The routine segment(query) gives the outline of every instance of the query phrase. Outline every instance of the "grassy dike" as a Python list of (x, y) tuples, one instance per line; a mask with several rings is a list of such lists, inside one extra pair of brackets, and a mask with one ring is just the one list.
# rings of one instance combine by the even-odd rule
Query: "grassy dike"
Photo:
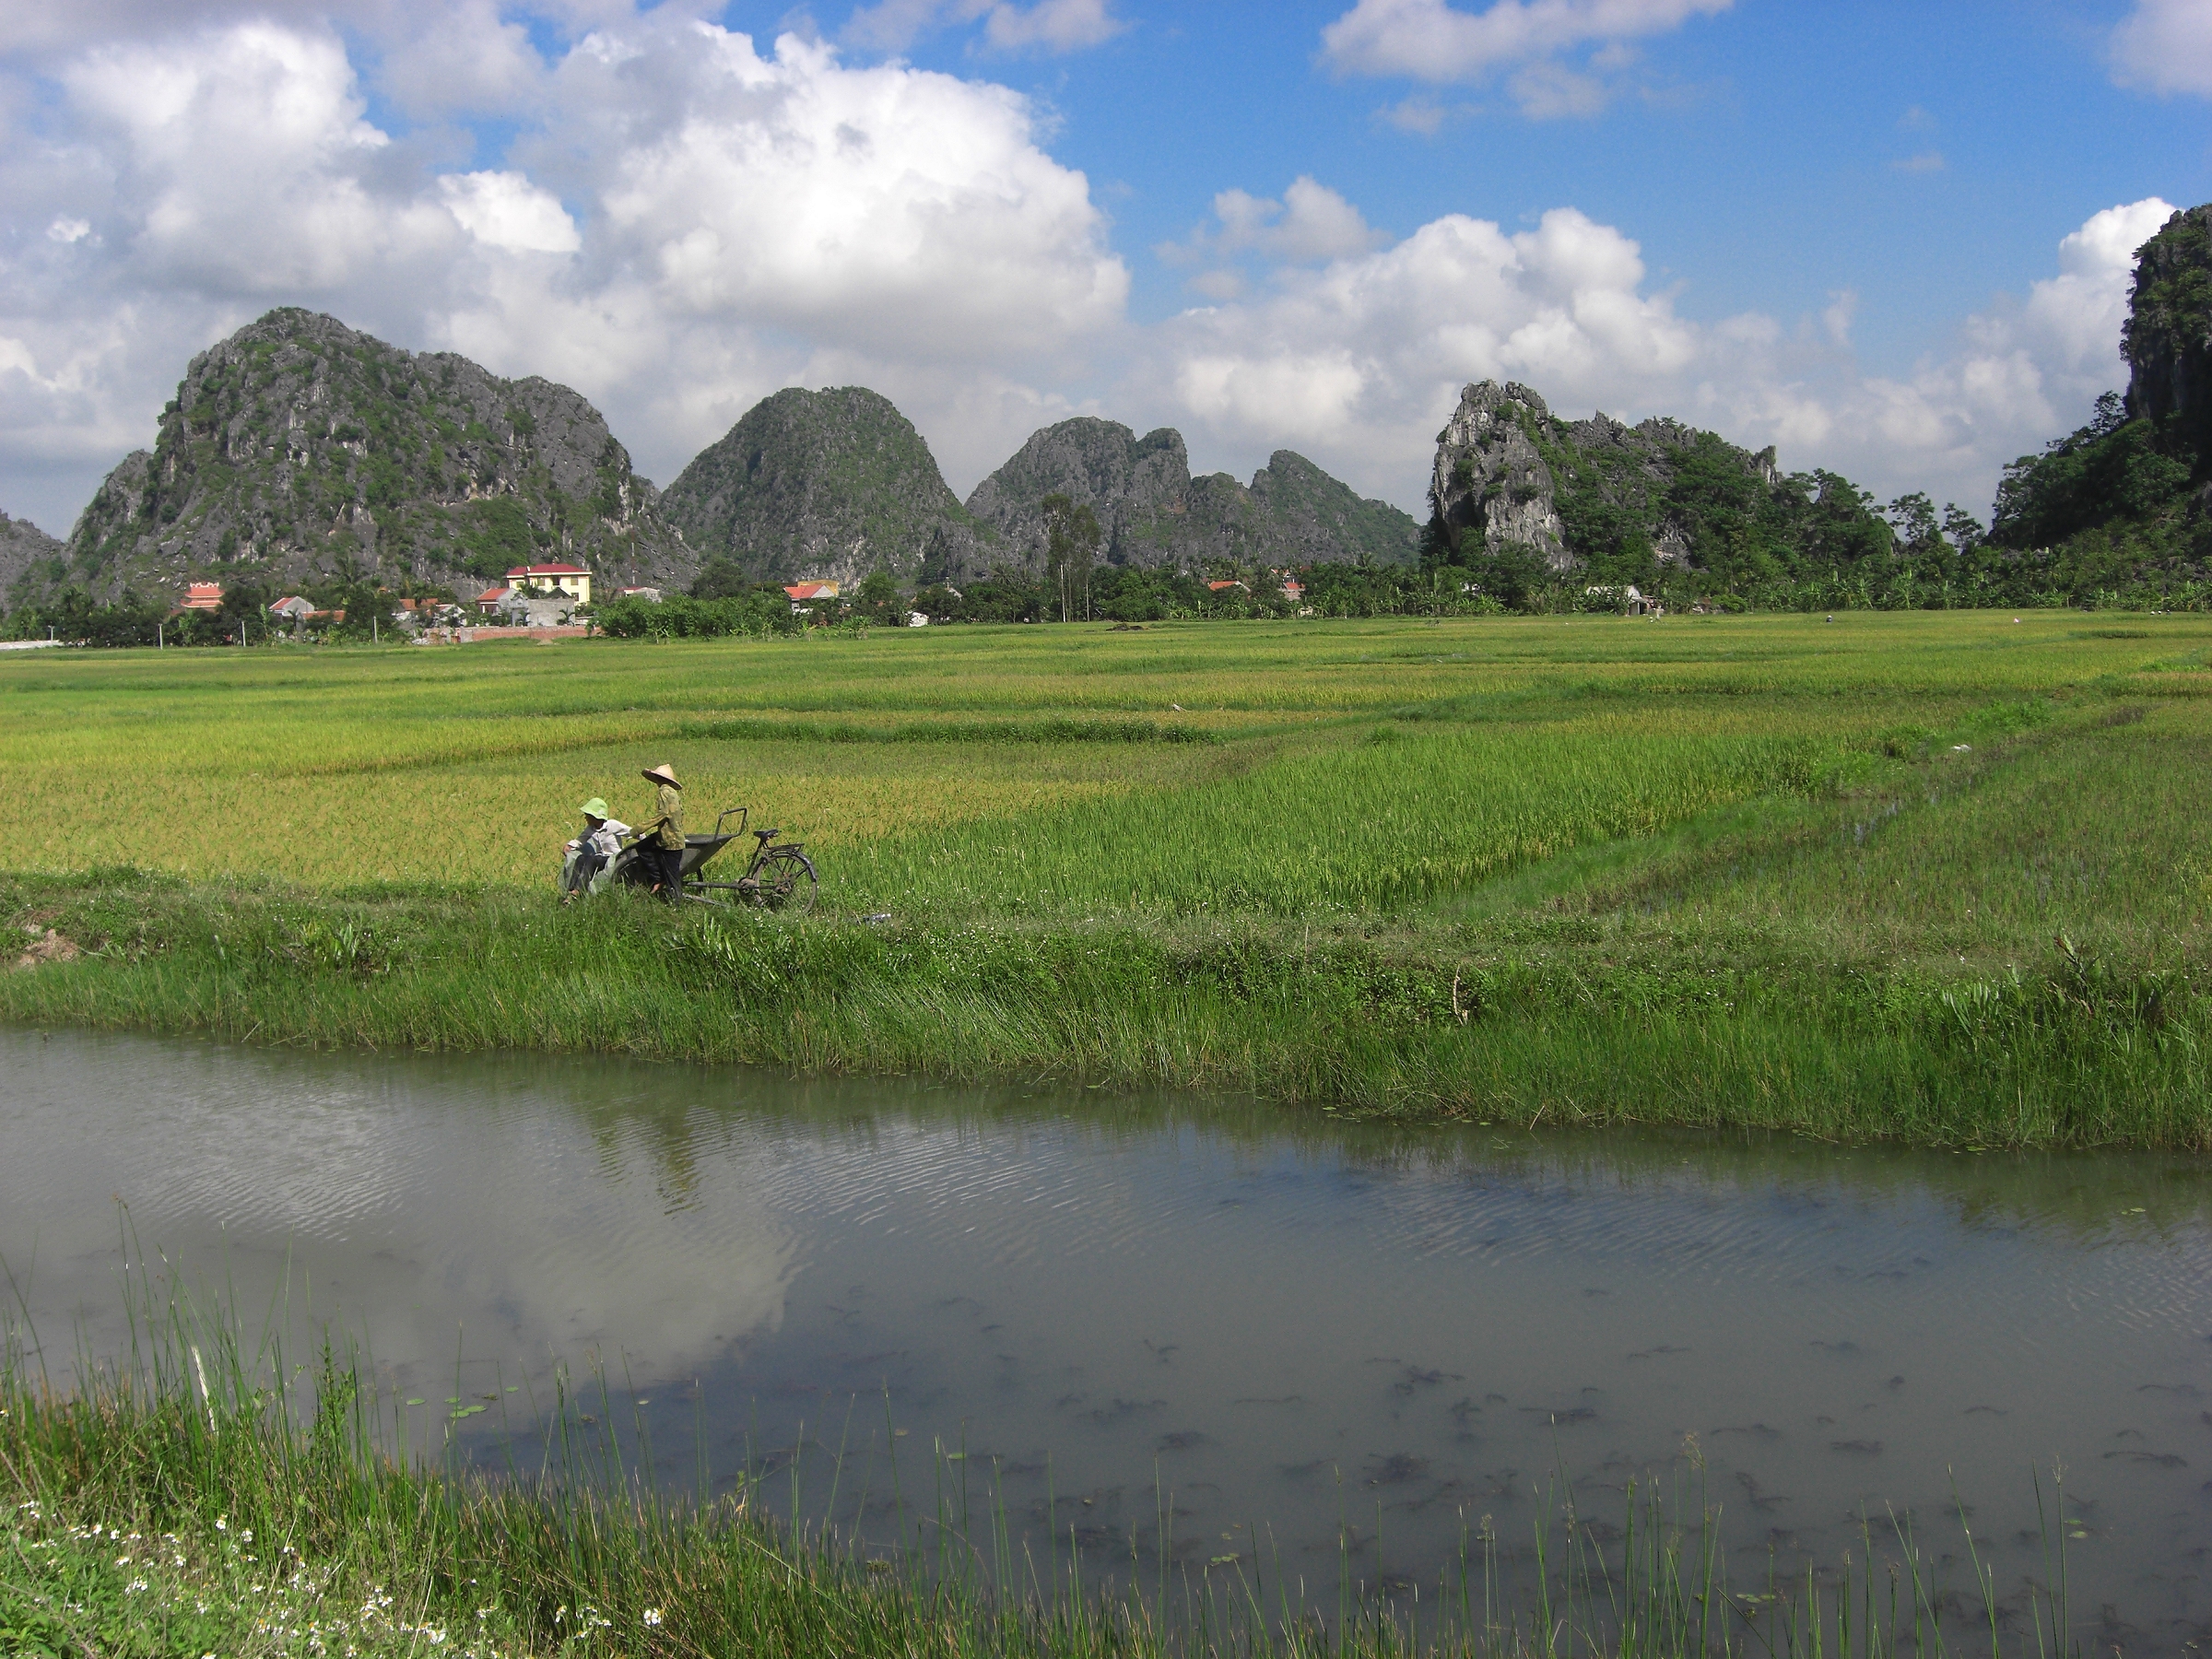
[[(1940, 724), (1895, 724), (1755, 793), (1735, 792), (1641, 833), (1546, 831), (1556, 852), (1418, 881), (1420, 838), (1407, 841), (1384, 888), (1298, 889), (1301, 844), (1359, 867), (1319, 785), (1357, 774), (1406, 779), (1400, 839), (1439, 814), (1421, 780), (1457, 775), (1431, 747), (1490, 743), (1479, 730), (1435, 740), (1411, 717), (1304, 759), (1096, 807), (1055, 806), (827, 857), (823, 904), (806, 919), (661, 906), (623, 892), (564, 909), (547, 888), (394, 881), (353, 886), (104, 870), (0, 874), (0, 923), (67, 939), (80, 954), (0, 975), (0, 1018), (324, 1047), (597, 1053), (781, 1068), (1240, 1092), (1288, 1106), (1399, 1118), (1689, 1126), (1983, 1147), (2212, 1147), (2212, 985), (2206, 965), (2212, 942), (2212, 705), (2193, 694), (2145, 696), (2131, 680), (2065, 697), (1963, 704)], [(1136, 844), (1166, 872), (1210, 871), (1265, 834), (1282, 841), (1241, 881), (1141, 900), (1117, 871)], [(1552, 763), (1526, 811), (1563, 822), (1607, 783)], [(1488, 749), (1492, 802), (1531, 787), (1500, 764), (1511, 735)], [(1077, 830), (1147, 825), (1128, 845)], [(1029, 878), (977, 878), (994, 857)], [(1566, 736), (1537, 754), (1573, 758)]]
[[(570, 909), (525, 889), (391, 887), (331, 894), (265, 884), (207, 884), (112, 869), (81, 876), (0, 877), (0, 913), (73, 940), (85, 955), (0, 976), (0, 1018), (332, 1048), (573, 1052), (832, 1071), (1236, 1091), (1292, 1106), (1378, 1116), (1601, 1125), (1663, 1124), (1971, 1147), (2212, 1147), (2206, 987), (2186, 960), (2117, 957), (2063, 936), (1999, 962), (1943, 937), (1835, 936), (1835, 927), (1712, 913), (1533, 903), (1489, 914), (1296, 923), (1256, 917), (1100, 921), (782, 919), (665, 908), (623, 896)], [(1729, 858), (1734, 813), (1670, 838), (1679, 859)], [(1607, 876), (1602, 853), (1575, 879)]]

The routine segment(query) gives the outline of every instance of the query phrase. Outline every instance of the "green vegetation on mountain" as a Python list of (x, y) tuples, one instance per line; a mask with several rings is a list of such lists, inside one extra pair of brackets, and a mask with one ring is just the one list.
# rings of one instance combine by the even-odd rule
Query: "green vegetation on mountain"
[(2152, 593), (2194, 606), (2212, 594), (2212, 205), (2176, 214), (2140, 251), (2122, 345), (2132, 372), (2126, 394), (2106, 394), (2085, 427), (2006, 467), (1999, 489), (1989, 539), (2023, 561), (2049, 571), (2053, 585), (2070, 592)]
[[(1171, 428), (1138, 436), (1120, 423), (1082, 416), (1041, 429), (971, 494), (967, 510), (1003, 536), (1003, 554), (991, 567), (1004, 577), (1039, 576), (1050, 559), (1051, 531), (1046, 502), (1059, 498), (1093, 513), (1101, 531), (1100, 559), (1109, 566), (1198, 572), (1219, 567), (1288, 570), (1318, 562), (1409, 563), (1418, 547), (1418, 526), (1411, 517), (1382, 501), (1366, 500), (1294, 452), (1277, 451), (1247, 488), (1225, 473), (1193, 477), (1182, 436)], [(981, 575), (949, 568), (932, 576)]]
[(684, 468), (662, 498), (662, 511), (702, 559), (728, 560), (747, 580), (786, 582), (805, 577), (854, 581), (880, 566), (905, 577), (966, 563), (978, 529), (943, 479), (925, 440), (890, 401), (864, 387), (817, 391), (791, 387), (763, 400)]
[(59, 562), (64, 550), (63, 544), (29, 521), (13, 518), (0, 511), (0, 594), (5, 593), (29, 573), (33, 573), (33, 580), (60, 578), (66, 567)]
[(688, 574), (693, 561), (654, 512), (654, 493), (586, 399), (542, 378), (505, 382), (457, 354), (409, 354), (313, 312), (276, 310), (193, 359), (175, 398), (163, 411), (154, 450), (133, 453), (110, 474), (59, 554), (31, 564), (11, 585), (11, 604), (51, 600), (71, 586), (99, 597), (174, 598), (190, 581), (212, 580), (286, 590), (323, 582), (483, 582), (521, 562), (565, 560), (628, 583)]
[(1470, 385), (1439, 441), (1425, 561), (1431, 570), (1462, 569), (1479, 589), (1518, 607), (1571, 605), (1592, 589), (1635, 586), (1677, 604), (1705, 600), (1727, 608), (1950, 607), (1992, 605), (2202, 608), (2212, 604), (2212, 206), (2178, 213), (2140, 251), (2122, 345), (2132, 370), (2127, 394), (2105, 394), (2086, 426), (2006, 467), (1987, 530), (1954, 503), (1940, 512), (1918, 491), (1883, 504), (1846, 478), (1826, 470), (1781, 475), (1771, 450), (1756, 454), (1674, 421), (1560, 420), (1525, 386)]
[(1559, 419), (1525, 386), (1470, 385), (1438, 443), (1425, 561), (1431, 570), (1465, 570), (1483, 591), (1512, 607), (1572, 607), (1596, 587), (1606, 604), (1629, 586), (1679, 605), (1709, 600), (1724, 608), (1974, 604), (1989, 591), (1988, 578), (1942, 531), (1961, 535), (1967, 556), (1980, 543), (1979, 526), (1954, 506), (1939, 526), (1924, 495), (1883, 506), (1848, 479), (1825, 470), (1782, 475), (1771, 449), (1755, 453), (1676, 421), (1653, 418), (1631, 429), (1600, 412), (1583, 422)]

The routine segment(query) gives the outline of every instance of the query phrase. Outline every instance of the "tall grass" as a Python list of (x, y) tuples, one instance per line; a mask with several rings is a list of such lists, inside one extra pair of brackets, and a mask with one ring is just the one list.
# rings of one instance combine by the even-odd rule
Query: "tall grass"
[[(0, 977), (0, 1015), (325, 1044), (587, 1051), (976, 1078), (1044, 1073), (1115, 1085), (1225, 1088), (1372, 1113), (1762, 1127), (1962, 1144), (2212, 1147), (2207, 950), (2212, 948), (2212, 703), (2205, 623), (2150, 618), (2121, 637), (2065, 619), (1936, 615), (1644, 626), (1607, 620), (1182, 629), (1139, 635), (1006, 629), (823, 644), (612, 645), (594, 651), (92, 659), (0, 671), (14, 722), (0, 725), (33, 869), (0, 878), (0, 920), (66, 935), (86, 958)], [(739, 798), (816, 851), (824, 899), (810, 921), (650, 913), (617, 896), (560, 913), (549, 880), (577, 800), (673, 756), (702, 809)], [(194, 740), (148, 747), (156, 722)]]
[[(566, 1394), (512, 1434), (491, 1467), (463, 1458), (453, 1439), (410, 1448), (396, 1403), (326, 1338), (312, 1366), (300, 1367), (226, 1317), (141, 1279), (129, 1354), (103, 1364), (80, 1354), (75, 1384), (54, 1387), (17, 1324), (0, 1358), (0, 1630), (12, 1653), (383, 1653), (915, 1655), (1445, 1654), (1521, 1659), (1613, 1654), (1938, 1659), (1956, 1651), (2060, 1658), (2078, 1652), (2067, 1594), (2064, 1486), (2052, 1492), (2050, 1571), (2022, 1596), (2003, 1596), (1962, 1522), (1959, 1544), (1931, 1551), (1906, 1518), (1868, 1518), (1854, 1552), (1805, 1575), (1732, 1583), (1715, 1511), (1693, 1484), (1630, 1486), (1617, 1537), (1559, 1481), (1523, 1536), (1466, 1516), (1456, 1558), (1426, 1583), (1363, 1584), (1344, 1556), (1335, 1584), (1297, 1588), (1262, 1548), (1227, 1571), (1174, 1565), (1166, 1543), (1133, 1549), (1122, 1575), (1054, 1543), (1042, 1562), (1014, 1548), (1003, 1507), (953, 1501), (940, 1454), (928, 1509), (899, 1489), (885, 1535), (771, 1515), (755, 1479), (724, 1494), (672, 1492), (645, 1479), (610, 1428)], [(1962, 1591), (1938, 1559), (1962, 1555), (1971, 1584)]]
[[(1235, 859), (1256, 810), (1280, 806), (1279, 840), (1324, 847), (1339, 826), (1390, 818), (1418, 784), (1429, 798), (1488, 798), (1485, 740), (1401, 759), (1404, 788), (1381, 790), (1358, 746), (1382, 720), (1482, 740), (1516, 724), (1559, 723), (1550, 745), (1533, 741), (1509, 757), (1539, 804), (1547, 775), (1571, 797), (1596, 769), (1614, 764), (1644, 801), (1614, 816), (1630, 828), (1672, 811), (1643, 775), (1681, 761), (1702, 770), (1725, 736), (1789, 738), (1833, 752), (1878, 742), (1902, 725), (1942, 726), (1992, 700), (2183, 699), (2201, 688), (2210, 629), (2198, 618), (2146, 618), (2124, 639), (2065, 618), (1936, 615), (1626, 622), (1549, 618), (1260, 626), (1192, 624), (1140, 633), (1015, 628), (889, 632), (857, 641), (587, 642), (540, 649), (28, 653), (0, 665), (0, 756), (18, 793), (13, 863), (54, 869), (123, 861), (200, 876), (271, 873), (330, 887), (374, 879), (540, 880), (582, 798), (602, 794), (633, 819), (643, 808), (640, 767), (675, 759), (699, 808), (745, 802), (844, 856), (851, 875), (875, 855), (903, 875), (926, 849), (891, 846), (950, 825), (1003, 821), (1006, 839), (1033, 839), (1057, 808), (1124, 801), (1135, 817), (1169, 829), (1191, 793), (1283, 762), (1282, 801), (1225, 799), (1176, 838), (1185, 862), (1205, 869)], [(1219, 737), (1220, 752), (1192, 755), (1184, 744), (1084, 742), (1105, 731)], [(1540, 817), (1527, 830), (1545, 846), (1583, 836)], [(1497, 861), (1479, 848), (1436, 874), (1486, 873)], [(999, 871), (1025, 900), (1033, 886), (1017, 867)]]

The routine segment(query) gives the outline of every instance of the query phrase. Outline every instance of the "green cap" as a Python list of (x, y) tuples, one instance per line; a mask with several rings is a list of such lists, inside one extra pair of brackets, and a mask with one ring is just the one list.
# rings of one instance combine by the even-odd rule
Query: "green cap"
[(606, 802), (602, 797), (593, 797), (585, 802), (581, 808), (583, 815), (604, 820), (609, 817), (609, 809)]

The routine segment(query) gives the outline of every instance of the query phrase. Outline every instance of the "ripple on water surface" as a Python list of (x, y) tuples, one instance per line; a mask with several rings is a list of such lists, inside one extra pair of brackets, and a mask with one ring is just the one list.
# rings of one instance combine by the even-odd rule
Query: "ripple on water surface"
[(934, 1440), (994, 1458), (1015, 1527), (1065, 1526), (1109, 1554), (1177, 1514), (1170, 1547), (1201, 1560), (1249, 1551), (1257, 1521), (1282, 1559), (1333, 1585), (1340, 1517), (1363, 1516), (1353, 1563), (1362, 1576), (1433, 1571), (1484, 1512), (1524, 1535), (1540, 1484), (1562, 1475), (1592, 1514), (1619, 1503), (1630, 1475), (1701, 1478), (1750, 1579), (1774, 1548), (1833, 1561), (1865, 1506), (1938, 1514), (1956, 1480), (2004, 1574), (2039, 1570), (2030, 1467), (2064, 1458), (2080, 1511), (2076, 1587), (2146, 1627), (2207, 1616), (2193, 1555), (2206, 1522), (2212, 1202), (2197, 1164), (2156, 1157), (1978, 1158), (1686, 1136), (1539, 1137), (1497, 1130), (1361, 1130), (1230, 1103), (783, 1079), (740, 1072), (535, 1058), (323, 1057), (132, 1038), (0, 1032), (0, 1252), (33, 1271), (29, 1300), (49, 1332), (80, 1319), (95, 1346), (119, 1347), (117, 1194), (139, 1241), (256, 1308), (288, 1271), (296, 1326), (326, 1317), (366, 1338), (387, 1379), (428, 1397), (461, 1358), (473, 1388), (603, 1362), (671, 1418), (672, 1473), (703, 1451), (721, 1476), (853, 1410), (847, 1461), (872, 1467), (889, 1411), (910, 1459)]

